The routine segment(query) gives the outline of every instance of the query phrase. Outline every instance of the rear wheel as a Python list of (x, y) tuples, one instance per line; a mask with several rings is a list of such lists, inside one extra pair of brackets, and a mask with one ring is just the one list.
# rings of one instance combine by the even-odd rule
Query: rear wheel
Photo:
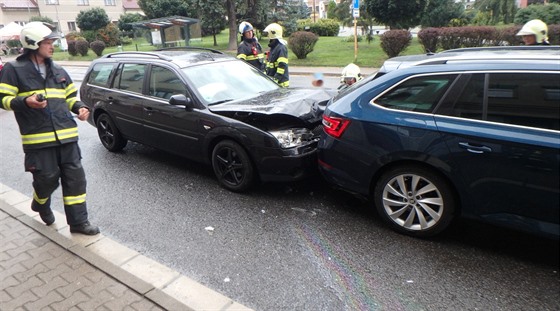
[(110, 151), (114, 152), (122, 150), (127, 144), (127, 140), (123, 138), (121, 134), (108, 114), (104, 113), (97, 118), (96, 125), (98, 135), (104, 147)]
[(444, 178), (428, 169), (416, 166), (394, 168), (382, 175), (375, 186), (374, 195), (375, 204), (379, 213), (386, 223), (398, 232), (417, 237), (427, 237), (435, 235), (443, 230), (450, 224), (455, 212), (455, 198), (450, 186)]
[(212, 154), (212, 164), (214, 172), (221, 186), (232, 191), (239, 192), (247, 190), (252, 184), (254, 180), (254, 169), (249, 157), (245, 150), (236, 142), (229, 140), (225, 140), (218, 143), (214, 148)]

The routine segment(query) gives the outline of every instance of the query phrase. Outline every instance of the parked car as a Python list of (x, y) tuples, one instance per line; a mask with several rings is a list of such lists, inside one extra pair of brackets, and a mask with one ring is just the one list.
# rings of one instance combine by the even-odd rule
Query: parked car
[(217, 51), (206, 49), (187, 48), (178, 50), (163, 50), (155, 52), (123, 52), (110, 54), (93, 61), (86, 73), (80, 92), (81, 99), (92, 111), (89, 122), (96, 127), (103, 146), (113, 152), (123, 149), (130, 140), (211, 165), (220, 185), (232, 191), (245, 191), (257, 181), (290, 181), (304, 178), (316, 169), (316, 147), (321, 131), (321, 118), (326, 102), (334, 95), (322, 89), (281, 88), (264, 74), (242, 61)]
[(437, 62), (439, 58), (444, 61), (449, 58), (454, 57), (464, 57), (472, 59), (476, 58), (476, 55), (490, 55), (492, 54), (505, 56), (522, 52), (523, 53), (550, 51), (554, 51), (560, 49), (560, 46), (540, 45), (534, 45), (532, 46), (499, 46), (477, 47), (451, 49), (442, 51), (437, 53), (429, 52), (425, 54), (398, 56), (386, 60), (376, 74), (377, 77), (394, 70), (405, 68), (422, 63), (433, 62)]
[(560, 52), (555, 50), (528, 53), (520, 52), (504, 55), (494, 54), (440, 58), (435, 62), (391, 71), (381, 76), (366, 78), (337, 96), (328, 104), (323, 117), (324, 132), (318, 147), (319, 169), (327, 181), (338, 187), (369, 199), (384, 221), (393, 229), (401, 233), (419, 237), (433, 236), (448, 227), (455, 217), (465, 217), (558, 239), (560, 235), (560, 175)]

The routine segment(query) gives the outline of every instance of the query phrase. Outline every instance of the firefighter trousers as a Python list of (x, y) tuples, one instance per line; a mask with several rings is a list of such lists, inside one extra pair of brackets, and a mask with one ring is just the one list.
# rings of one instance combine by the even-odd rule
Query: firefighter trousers
[(38, 213), (50, 211), (51, 195), (59, 186), (59, 179), (62, 186), (64, 208), (68, 225), (78, 225), (88, 221), (88, 215), (86, 205), (86, 182), (85, 173), (81, 163), (81, 154), (77, 142), (52, 147), (30, 150), (25, 150), (25, 170), (31, 172), (33, 176), (33, 188), (34, 188), (32, 209)]

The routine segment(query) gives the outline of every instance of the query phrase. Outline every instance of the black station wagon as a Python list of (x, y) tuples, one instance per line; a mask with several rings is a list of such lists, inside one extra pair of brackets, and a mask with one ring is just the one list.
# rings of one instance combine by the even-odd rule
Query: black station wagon
[(192, 160), (210, 164), (221, 186), (232, 191), (244, 191), (257, 181), (292, 181), (304, 178), (316, 168), (316, 149), (321, 130), (321, 119), (325, 104), (332, 95), (321, 89), (281, 88), (265, 75), (243, 61), (214, 50), (188, 48), (179, 50), (164, 50), (153, 52), (125, 52), (109, 54), (91, 63), (80, 90), (81, 100), (89, 106), (92, 112), (88, 121), (97, 128), (101, 143), (110, 151), (121, 151), (126, 145), (128, 140), (139, 142)]

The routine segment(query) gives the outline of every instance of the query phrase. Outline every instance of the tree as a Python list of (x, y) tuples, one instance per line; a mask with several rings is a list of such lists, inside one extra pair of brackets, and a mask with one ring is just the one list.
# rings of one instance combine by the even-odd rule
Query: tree
[(201, 26), (203, 33), (213, 35), (214, 42), (214, 46), (217, 46), (216, 34), (220, 33), (226, 26), (225, 11), (222, 0), (197, 0), (196, 4), (199, 9), (199, 13), (201, 16)]
[(487, 23), (493, 25), (500, 23), (508, 24), (513, 22), (517, 9), (516, 0), (479, 0), (475, 2), (475, 8), (479, 10), (480, 13), (488, 19)]
[(238, 29), (237, 31), (236, 9), (236, 5), (235, 0), (226, 0), (225, 5), (226, 5), (226, 9), (228, 20), (229, 36), (228, 49), (231, 50), (236, 50), (237, 48), (237, 35)]
[(530, 20), (535, 19), (540, 19), (544, 22), (549, 25), (556, 24), (560, 24), (560, 4), (555, 3), (551, 3), (547, 5), (534, 4), (522, 9), (518, 10), (515, 16), (514, 21), (517, 25), (523, 24)]
[(427, 5), (422, 16), (421, 23), (422, 28), (431, 27), (442, 27), (449, 26), (450, 21), (454, 19), (460, 18), (464, 12), (464, 7), (461, 3), (457, 3), (453, 0), (430, 0)]
[(53, 25), (55, 25), (55, 23), (50, 17), (44, 16), (32, 16), (29, 21), (31, 22), (36, 21), (47, 23)]
[(130, 23), (138, 22), (144, 20), (145, 18), (144, 16), (138, 13), (127, 13), (120, 15), (120, 19), (118, 21), (118, 29), (124, 32), (133, 32), (133, 27)]
[(103, 28), (109, 24), (110, 20), (105, 10), (101, 7), (97, 7), (84, 11), (80, 11), (76, 18), (76, 23), (81, 30), (97, 30)]
[(365, 0), (364, 6), (367, 12), (378, 22), (388, 26), (391, 29), (406, 29), (414, 27), (420, 24), (422, 15), (418, 12), (423, 12), (427, 4), (428, 0), (408, 0), (404, 1), (400, 0)]
[(182, 16), (189, 17), (198, 16), (196, 9), (191, 0), (138, 0), (138, 4), (145, 14), (148, 19), (152, 19), (165, 17), (172, 16)]

